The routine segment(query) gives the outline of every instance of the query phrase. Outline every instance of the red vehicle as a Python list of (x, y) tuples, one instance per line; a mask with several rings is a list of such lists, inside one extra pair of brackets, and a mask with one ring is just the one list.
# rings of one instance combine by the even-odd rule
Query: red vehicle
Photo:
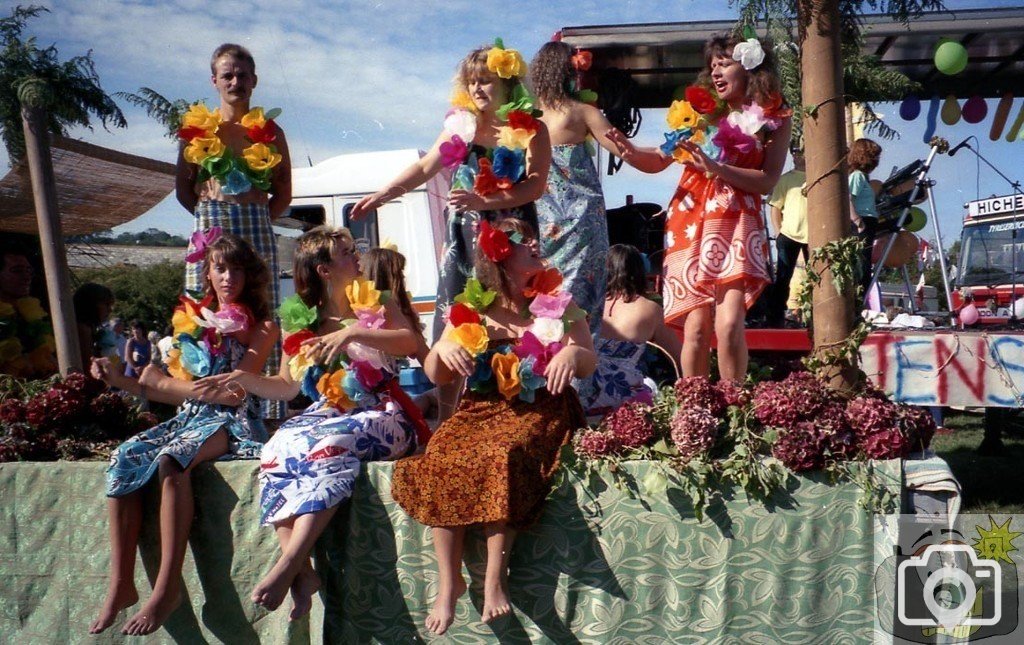
[[(1019, 231), (1024, 230), (1024, 194), (1019, 193), (969, 202), (966, 206), (961, 242), (961, 254), (954, 283), (953, 306), (958, 309), (965, 304), (965, 296), (972, 296), (974, 303), (982, 315), (981, 323), (1005, 323), (1010, 315), (1012, 303), (1024, 295), (1024, 241), (1019, 241)], [(991, 311), (989, 301), (994, 301), (996, 312)]]

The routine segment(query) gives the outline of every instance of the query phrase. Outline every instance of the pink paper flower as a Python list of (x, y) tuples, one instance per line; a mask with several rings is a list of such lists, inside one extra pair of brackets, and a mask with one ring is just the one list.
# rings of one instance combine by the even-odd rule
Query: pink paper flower
[(368, 329), (378, 329), (382, 328), (386, 321), (385, 316), (385, 308), (382, 306), (376, 310), (368, 309), (360, 309), (355, 312), (357, 317), (359, 326)]
[(216, 313), (207, 308), (201, 309), (202, 319), (196, 318), (196, 322), (202, 327), (211, 328), (224, 335), (238, 333), (248, 329), (250, 322), (250, 315), (244, 306), (236, 304), (222, 306)]
[(554, 294), (538, 294), (531, 303), (529, 309), (532, 314), (538, 318), (544, 318), (561, 319), (568, 305), (573, 300), (570, 292), (566, 291), (561, 291)]
[(350, 366), (355, 373), (355, 377), (359, 384), (368, 391), (372, 391), (383, 379), (383, 373), (381, 369), (366, 361), (353, 361)]
[(533, 370), (535, 374), (543, 375), (549, 362), (564, 346), (561, 342), (553, 342), (545, 346), (531, 331), (527, 331), (523, 335), (517, 345), (513, 348), (513, 352), (521, 359), (534, 358), (534, 365)]
[(719, 124), (718, 130), (712, 140), (727, 156), (729, 153), (746, 154), (754, 150), (756, 146), (756, 140), (751, 136), (746, 134), (737, 126), (727, 121), (724, 121)]
[(449, 141), (441, 144), (439, 150), (444, 167), (450, 169), (457, 167), (464, 161), (468, 152), (468, 147), (464, 140), (458, 135), (453, 135)]
[(190, 245), (193, 250), (185, 256), (186, 262), (192, 263), (200, 261), (204, 259), (207, 246), (211, 244), (221, 236), (222, 232), (222, 227), (215, 226), (205, 231), (195, 231), (190, 238)]
[(345, 348), (345, 352), (353, 362), (357, 362), (362, 361), (378, 369), (383, 367), (383, 361), (381, 357), (381, 353), (377, 350), (369, 348), (362, 344), (353, 342)]

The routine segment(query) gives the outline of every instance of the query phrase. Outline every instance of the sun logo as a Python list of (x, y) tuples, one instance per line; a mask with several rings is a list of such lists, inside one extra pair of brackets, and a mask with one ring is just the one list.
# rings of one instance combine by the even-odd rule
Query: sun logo
[(973, 547), (980, 557), (995, 560), (1001, 560), (1013, 565), (1008, 553), (1018, 550), (1012, 541), (1023, 533), (1009, 531), (1010, 518), (1003, 524), (999, 525), (989, 516), (990, 526), (988, 530), (980, 526), (975, 526), (979, 536), (974, 542)]

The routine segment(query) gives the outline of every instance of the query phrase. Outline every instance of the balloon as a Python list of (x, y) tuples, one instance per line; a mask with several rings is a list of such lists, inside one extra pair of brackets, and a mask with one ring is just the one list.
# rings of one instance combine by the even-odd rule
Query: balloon
[(961, 109), (955, 95), (949, 94), (943, 103), (940, 114), (942, 120), (946, 125), (953, 126), (960, 120), (961, 114)]
[(968, 53), (964, 46), (958, 42), (947, 40), (939, 45), (935, 51), (934, 60), (936, 68), (942, 73), (948, 75), (955, 75), (963, 71), (966, 67), (968, 60)]
[(921, 231), (927, 225), (927, 215), (924, 210), (918, 207), (912, 207), (909, 212), (909, 216), (904, 225), (904, 230), (913, 233)]
[(979, 320), (980, 314), (976, 306), (972, 303), (962, 308), (959, 313), (959, 319), (962, 325), (973, 325)]
[(965, 122), (971, 124), (977, 124), (984, 120), (987, 115), (987, 103), (983, 97), (976, 95), (969, 98), (964, 104), (962, 110), (962, 117)]
[[(897, 235), (896, 240), (885, 262), (885, 268), (898, 268), (903, 266), (913, 258), (918, 249), (918, 238), (912, 233), (905, 231), (900, 231)], [(893, 233), (876, 237), (872, 250), (872, 263), (876, 263), (880, 260), (886, 245)]]
[(1001, 135), (1003, 130), (1013, 103), (1014, 97), (1011, 92), (1006, 92), (1002, 97), (997, 105), (994, 119), (990, 129), (989, 138), (993, 141), (997, 141)]
[(899, 110), (900, 117), (906, 121), (911, 121), (915, 119), (920, 115), (921, 109), (921, 102), (919, 98), (915, 96), (908, 96), (901, 104)]

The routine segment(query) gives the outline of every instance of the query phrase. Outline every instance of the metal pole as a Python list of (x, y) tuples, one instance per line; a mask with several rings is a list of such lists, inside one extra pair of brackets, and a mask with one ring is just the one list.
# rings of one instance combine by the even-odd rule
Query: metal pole
[(938, 256), (944, 289), (947, 301), (947, 306), (951, 322), (955, 314), (954, 315), (951, 293), (945, 256), (945, 251), (940, 230), (937, 213), (934, 200), (933, 192), (929, 186), (926, 191), (930, 208), (933, 229), (938, 247)]
[(43, 108), (22, 106), (22, 118), (26, 149), (26, 158), (29, 168), (44, 266), (50, 311), (57, 351), (57, 356), (61, 374), (66, 376), (69, 372), (82, 371), (83, 366), (72, 299), (71, 283), (66, 261), (66, 254), (59, 215), (55, 180), (50, 153), (45, 112)]

